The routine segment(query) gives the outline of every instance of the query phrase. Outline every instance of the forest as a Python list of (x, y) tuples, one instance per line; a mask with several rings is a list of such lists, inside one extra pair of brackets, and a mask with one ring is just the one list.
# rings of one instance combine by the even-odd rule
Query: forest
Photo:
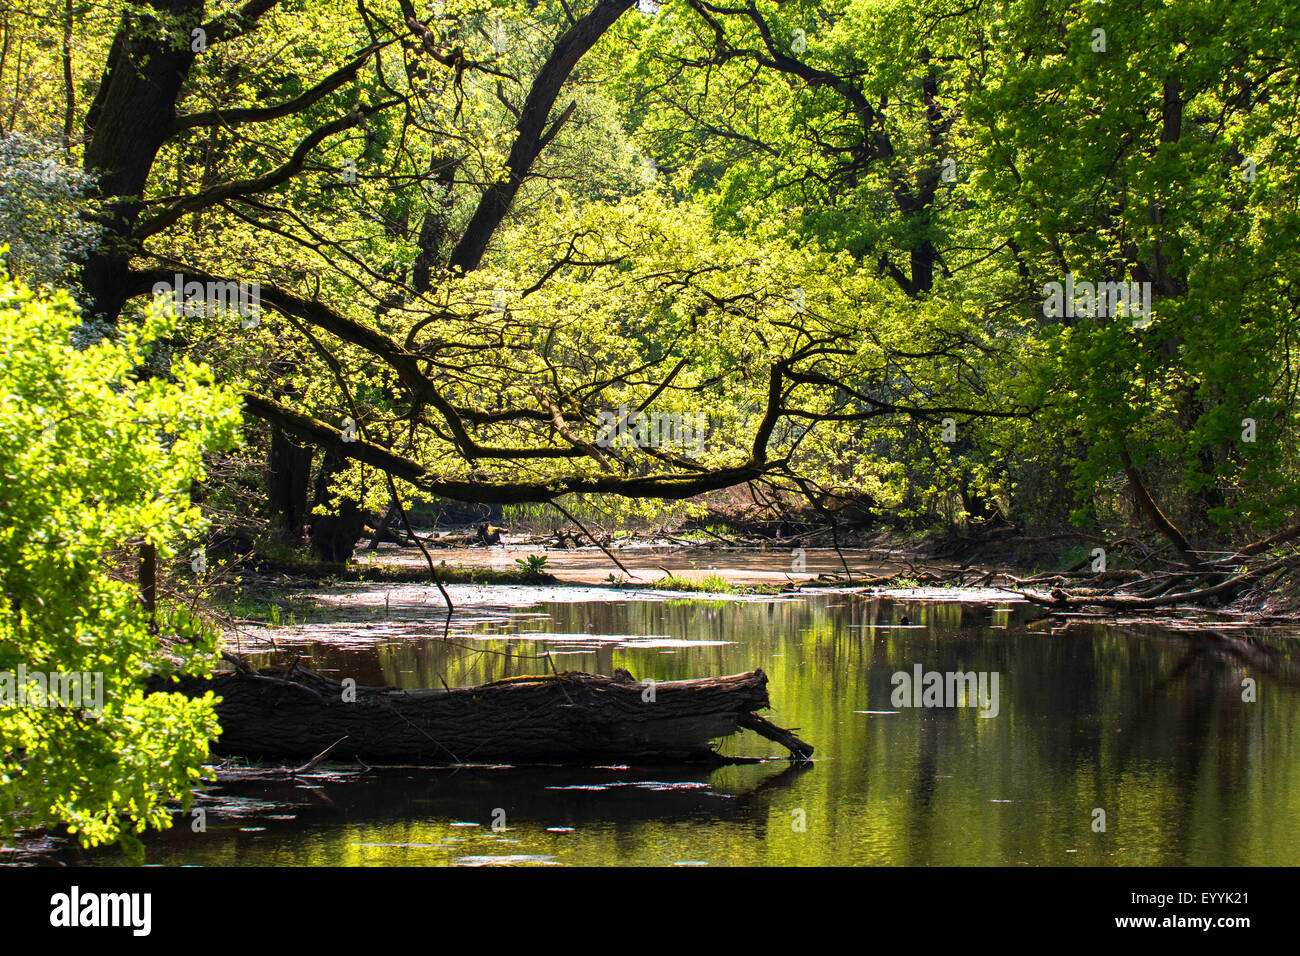
[[(984, 547), (1049, 547), (1002, 581), (1044, 611), (1234, 608), (1257, 617), (1295, 615), (1300, 598), (1300, 5), (1276, 0), (61, 0), (0, 0), (0, 671), (102, 674), (98, 710), (0, 707), (0, 830), (61, 824), (87, 846), (134, 841), (188, 803), (220, 728), (213, 694), (158, 693), (144, 681), (204, 677), (236, 660), (220, 634), (245, 579), (342, 574), (386, 535), (413, 549), (407, 581), (431, 582), (437, 608), (459, 578), (427, 529), (459, 525), (485, 543), (525, 515), (593, 550), (619, 578), (618, 533), (699, 535), (835, 553), (888, 539), (933, 544), (973, 583), (1005, 569)], [(545, 561), (519, 562), (518, 581), (541, 580)], [(855, 576), (841, 553), (826, 577)]]

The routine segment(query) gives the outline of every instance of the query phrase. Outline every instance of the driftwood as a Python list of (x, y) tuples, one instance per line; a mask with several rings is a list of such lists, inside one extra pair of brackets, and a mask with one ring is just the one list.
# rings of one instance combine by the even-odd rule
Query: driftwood
[(760, 670), (729, 676), (660, 682), (637, 682), (623, 670), (613, 678), (574, 672), (511, 678), (472, 687), (409, 690), (347, 686), (293, 666), (287, 669), (254, 672), (249, 669), (157, 687), (197, 696), (209, 690), (221, 699), (216, 709), (223, 732), (213, 748), (214, 754), (292, 760), (314, 758), (332, 750), (332, 759), (362, 762), (419, 761), (441, 763), (508, 761), (558, 762), (720, 760), (709, 743), (745, 727), (784, 745), (797, 760), (812, 756), (813, 747), (752, 712), (769, 706), (766, 675)]
[[(1046, 595), (1028, 590), (1020, 590), (1015, 592), (1032, 603), (1054, 610), (1071, 610), (1084, 607), (1093, 607), (1132, 611), (1148, 610), (1186, 604), (1202, 603), (1210, 599), (1226, 603), (1251, 584), (1273, 573), (1295, 566), (1296, 562), (1282, 559), (1257, 568), (1243, 571), (1224, 580), (1222, 574), (1203, 587), (1163, 594), (1148, 592), (1144, 595), (1103, 595), (1088, 593), (1070, 593), (1058, 588)], [(1189, 578), (1197, 578), (1197, 572), (1189, 571), (1172, 577), (1171, 584), (1177, 585)], [(1157, 592), (1168, 590), (1164, 585), (1153, 590)]]
[[(975, 586), (1001, 588), (1048, 612), (1058, 614), (1093, 609), (1134, 613), (1153, 612), (1191, 604), (1205, 609), (1241, 603), (1244, 610), (1281, 579), (1300, 571), (1300, 553), (1293, 547), (1285, 551), (1280, 547), (1300, 537), (1300, 524), (1229, 552), (1191, 552), (1196, 560), (1171, 561), (1160, 556), (1169, 545), (1152, 551), (1135, 538), (1106, 539), (1085, 533), (1014, 538), (1015, 545), (1076, 539), (1101, 544), (1105, 552), (1123, 549), (1131, 553), (1137, 567), (1113, 568), (1096, 571), (1085, 570), (1093, 556), (1087, 557), (1068, 569), (1019, 577), (1005, 569), (992, 568), (976, 575)], [(934, 573), (917, 562), (905, 561), (916, 584), (964, 587), (970, 566)]]

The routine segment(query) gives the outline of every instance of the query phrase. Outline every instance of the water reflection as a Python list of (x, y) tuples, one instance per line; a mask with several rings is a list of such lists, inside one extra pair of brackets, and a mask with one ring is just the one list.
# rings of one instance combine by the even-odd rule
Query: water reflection
[[(368, 685), (453, 686), (546, 671), (548, 650), (559, 668), (605, 673), (624, 666), (639, 679), (666, 680), (765, 669), (777, 721), (818, 747), (810, 769), (777, 762), (716, 769), (646, 767), (421, 769), (306, 781), (230, 785), (212, 794), (205, 835), (182, 828), (149, 841), (150, 862), (217, 864), (768, 864), (1300, 864), (1293, 822), (1300, 810), (1300, 699), (1295, 636), (1238, 631), (1184, 632), (1083, 621), (1053, 629), (1022, 605), (1001, 609), (828, 594), (769, 600), (569, 600), (463, 609), (451, 641), (438, 640), (437, 613), (391, 602), (338, 626), (281, 635), (280, 641), (321, 670)], [(999, 673), (998, 716), (982, 719), (977, 709), (894, 707), (892, 674), (919, 665), (926, 671)], [(730, 755), (785, 756), (781, 748), (747, 732), (720, 745)], [(1242, 700), (1245, 679), (1256, 681), (1257, 701)], [(1106, 832), (1093, 832), (1094, 810), (1105, 810)]]

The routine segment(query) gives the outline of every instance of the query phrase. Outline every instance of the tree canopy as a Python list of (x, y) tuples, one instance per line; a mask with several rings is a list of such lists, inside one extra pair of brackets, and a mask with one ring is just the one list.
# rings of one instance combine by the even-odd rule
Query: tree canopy
[[(312, 2), (189, 3), (109, 3), (6, 13), (8, 135), (62, 142), (93, 182), (103, 234), (79, 276), (86, 311), (110, 323), (141, 306), (159, 280), (259, 283), (264, 316), (254, 329), (221, 313), (188, 322), (183, 344), (245, 386), (248, 413), (353, 463), (350, 493), (363, 496), (368, 465), (429, 493), (476, 501), (548, 500), (574, 491), (676, 499), (745, 481), (822, 498), (863, 490), (881, 507), (910, 508), (960, 485), (970, 508), (993, 498), (1047, 516), (1056, 505), (1028, 489), (1046, 473), (1070, 479), (1080, 520), (1093, 518), (1115, 476), (1164, 496), (1199, 530), (1277, 523), (1295, 504), (1294, 483), (1274, 480), (1294, 467), (1294, 174), (1297, 13), (1284, 2), (936, 2), (600, 3), (359, 3), (355, 10)], [(598, 413), (622, 407), (665, 415), (707, 409), (712, 421), (701, 456), (662, 447), (597, 448)], [(1151, 283), (1151, 318), (1142, 328), (1124, 316), (1046, 316), (1047, 285), (1067, 281)]]

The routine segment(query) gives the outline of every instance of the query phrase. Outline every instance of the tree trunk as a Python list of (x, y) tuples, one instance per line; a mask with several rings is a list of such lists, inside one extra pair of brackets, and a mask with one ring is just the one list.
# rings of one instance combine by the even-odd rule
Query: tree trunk
[(220, 699), (217, 709), (222, 731), (213, 752), (256, 758), (306, 760), (335, 745), (331, 757), (365, 762), (408, 761), (455, 763), (513, 760), (584, 762), (594, 760), (673, 760), (718, 759), (709, 742), (735, 733), (742, 726), (782, 743), (797, 757), (808, 758), (814, 748), (751, 712), (769, 706), (766, 675), (760, 670), (731, 676), (654, 683), (634, 681), (625, 671), (615, 678), (577, 673), (509, 678), (474, 687), (443, 689), (349, 688), (333, 680), (292, 667), (288, 671), (255, 673), (249, 670), (182, 682), (180, 691), (193, 697), (211, 689)]
[(375, 527), (375, 531), (367, 547), (367, 551), (375, 551), (381, 542), (387, 539), (395, 540), (400, 544), (406, 543), (398, 533), (390, 533), (390, 528), (399, 512), (399, 506), (395, 500), (389, 506), (383, 517), (379, 521)]
[(1155, 528), (1171, 542), (1189, 567), (1195, 568), (1200, 566), (1201, 562), (1182, 533), (1164, 514), (1151, 496), (1132, 461), (1125, 443), (1121, 442), (1119, 448), (1120, 461), (1131, 489), (1139, 506)]
[(295, 443), (279, 426), (272, 425), (270, 429), (270, 446), (268, 474), (268, 504), (270, 511), (272, 534), (282, 543), (295, 549), (303, 544), (303, 529), (307, 517), (309, 481), (314, 452), (312, 445)]
[(84, 156), (85, 169), (97, 175), (97, 194), (108, 200), (108, 227), (99, 247), (88, 256), (81, 279), (92, 313), (113, 322), (128, 298), (127, 279), (131, 252), (127, 240), (140, 212), (140, 198), (160, 147), (171, 133), (177, 98), (195, 58), (189, 39), (190, 29), (202, 19), (204, 0), (150, 0), (149, 4), (159, 15), (126, 14), (121, 18), (110, 50), (107, 69), (86, 118), (87, 143)]
[[(357, 541), (364, 531), (365, 514), (353, 499), (341, 496), (335, 509), (324, 515), (313, 515), (310, 528), (312, 553), (319, 560), (332, 563), (345, 563), (352, 558)], [(313, 499), (313, 513), (318, 505), (329, 506), (329, 487), (332, 480), (347, 464), (346, 460), (329, 449), (324, 456), (317, 477)]]

